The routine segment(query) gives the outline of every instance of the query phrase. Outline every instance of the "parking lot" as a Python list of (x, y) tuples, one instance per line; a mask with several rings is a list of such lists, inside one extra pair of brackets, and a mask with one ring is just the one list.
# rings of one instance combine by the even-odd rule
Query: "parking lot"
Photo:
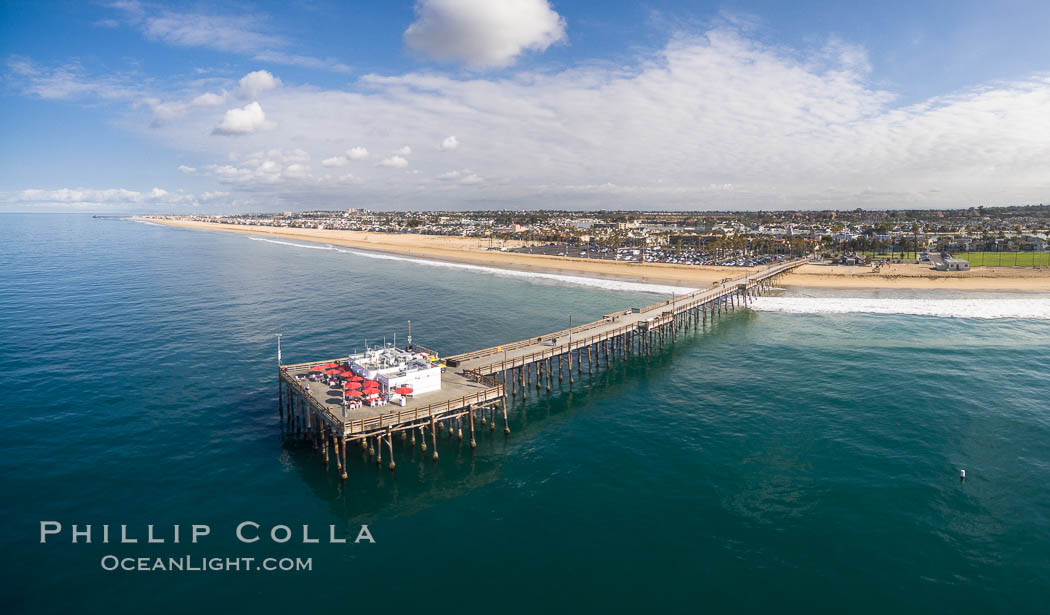
[(787, 255), (762, 255), (748, 254), (744, 251), (732, 251), (728, 254), (716, 254), (712, 252), (701, 252), (687, 249), (679, 250), (656, 248), (601, 248), (593, 246), (569, 246), (557, 243), (551, 243), (505, 250), (506, 251), (541, 255), (614, 260), (631, 262), (669, 263), (673, 264), (754, 267), (773, 264), (787, 259)]

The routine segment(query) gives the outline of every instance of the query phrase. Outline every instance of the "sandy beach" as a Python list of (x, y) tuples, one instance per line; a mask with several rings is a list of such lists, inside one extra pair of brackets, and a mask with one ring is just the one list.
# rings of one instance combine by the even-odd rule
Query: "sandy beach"
[[(691, 287), (702, 287), (727, 277), (741, 276), (749, 269), (740, 267), (689, 266), (659, 263), (638, 263), (505, 252), (488, 249), (488, 240), (473, 238), (328, 230), (283, 228), (243, 225), (230, 225), (170, 219), (136, 218), (159, 224), (188, 228), (241, 233), (292, 241), (315, 242), (415, 257), (529, 271), (536, 271)], [(868, 267), (805, 265), (784, 278), (783, 285), (803, 287), (874, 289), (933, 289), (948, 290), (1050, 292), (1050, 268), (982, 267), (965, 272), (938, 272), (926, 265), (904, 264), (885, 267), (877, 274)], [(507, 242), (506, 247), (517, 247), (521, 242)]]
[(998, 291), (1044, 292), (1050, 291), (1050, 267), (978, 267), (965, 272), (935, 271), (929, 265), (907, 264), (896, 264), (889, 266), (883, 266), (880, 272), (874, 274), (869, 266), (804, 265), (785, 277), (782, 284), (789, 286), (833, 288)]

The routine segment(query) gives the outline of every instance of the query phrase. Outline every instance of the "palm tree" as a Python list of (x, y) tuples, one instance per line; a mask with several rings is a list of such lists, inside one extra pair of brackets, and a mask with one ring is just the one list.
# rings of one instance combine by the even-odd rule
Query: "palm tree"
[(913, 224), (912, 229), (914, 241), (913, 243), (914, 247), (914, 253), (916, 262), (918, 262), (918, 239), (919, 225), (917, 222)]

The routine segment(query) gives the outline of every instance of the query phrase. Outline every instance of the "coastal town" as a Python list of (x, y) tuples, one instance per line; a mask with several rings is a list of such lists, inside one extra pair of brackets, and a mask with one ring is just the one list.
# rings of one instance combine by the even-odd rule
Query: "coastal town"
[(501, 251), (638, 262), (755, 267), (789, 257), (812, 256), (847, 264), (866, 264), (870, 262), (919, 262), (954, 255), (974, 266), (1050, 266), (1050, 206), (1043, 204), (1011, 207), (975, 207), (945, 210), (710, 212), (504, 210), (459, 212), (445, 211), (373, 211), (353, 208), (337, 211), (314, 211), (203, 216), (164, 216), (168, 219), (245, 226), (441, 236), (477, 239), (477, 247)]

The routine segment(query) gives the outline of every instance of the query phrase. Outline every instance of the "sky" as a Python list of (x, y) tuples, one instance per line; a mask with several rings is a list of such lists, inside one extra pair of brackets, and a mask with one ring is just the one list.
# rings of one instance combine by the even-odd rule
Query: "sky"
[(1050, 191), (1050, 2), (953, 1), (853, 3), (837, 1), (678, 2), (674, 1), (488, 0), (209, 2), (8, 2), (0, 3), (0, 211), (68, 211), (110, 213), (221, 213), (327, 209), (654, 209), (658, 210), (932, 208), (1046, 203)]

